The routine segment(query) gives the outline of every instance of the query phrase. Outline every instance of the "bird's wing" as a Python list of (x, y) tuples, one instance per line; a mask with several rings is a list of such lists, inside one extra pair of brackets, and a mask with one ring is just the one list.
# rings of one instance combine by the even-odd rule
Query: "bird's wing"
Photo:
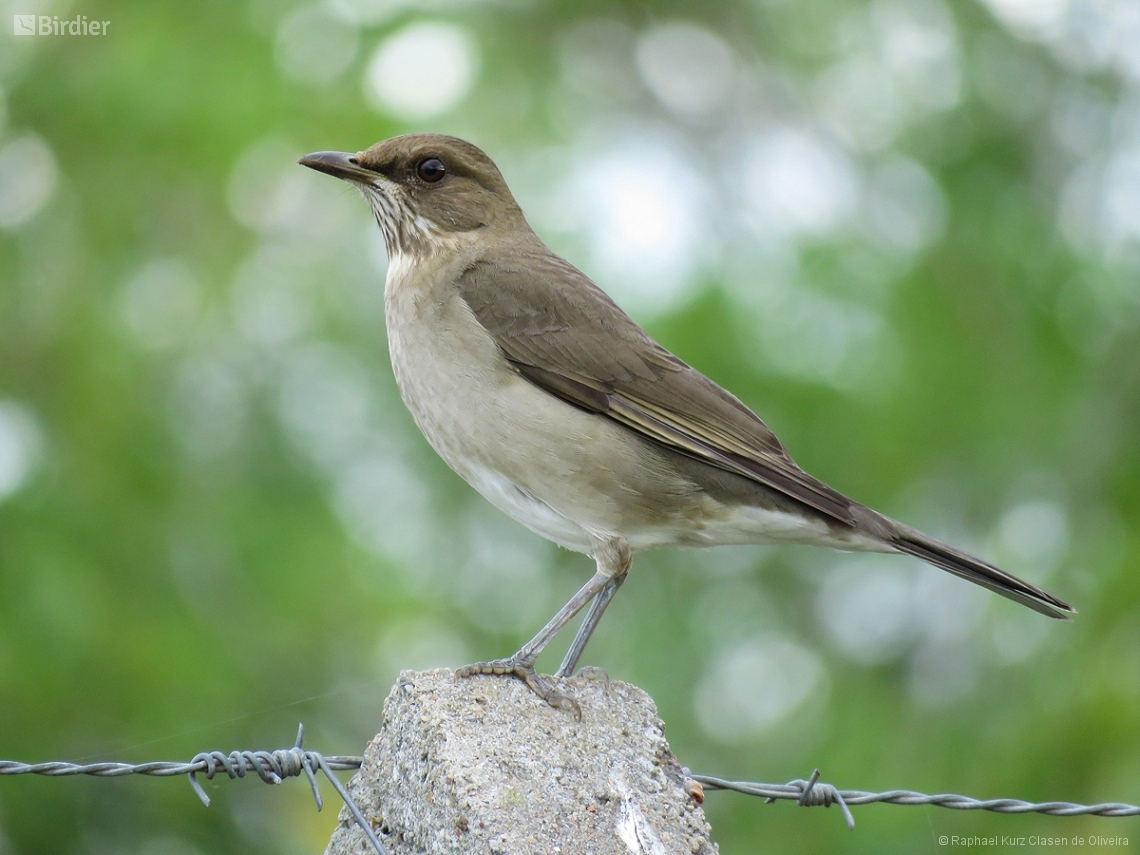
[(799, 468), (770, 429), (737, 398), (660, 346), (583, 273), (548, 251), (534, 251), (513, 264), (477, 262), (465, 272), (459, 283), (461, 296), (519, 373), (537, 386), (581, 408), (608, 417), (651, 440), (774, 489), (842, 523), (854, 526), (853, 502)]

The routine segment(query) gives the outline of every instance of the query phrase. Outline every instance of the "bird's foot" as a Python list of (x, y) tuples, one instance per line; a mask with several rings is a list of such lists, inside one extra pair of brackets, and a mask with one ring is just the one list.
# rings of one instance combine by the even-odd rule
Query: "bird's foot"
[[(602, 668), (597, 666), (587, 665), (577, 671), (577, 676), (592, 680), (602, 680), (607, 690), (608, 690), (610, 682), (609, 674)], [(566, 678), (574, 675), (561, 668), (554, 676), (557, 678)]]
[(532, 662), (509, 657), (508, 658), (470, 664), (456, 670), (456, 676), (463, 678), (479, 675), (507, 675), (516, 677), (524, 682), (536, 694), (551, 706), (560, 709), (571, 711), (580, 722), (581, 718), (581, 707), (575, 699), (560, 692), (545, 678), (537, 673)]

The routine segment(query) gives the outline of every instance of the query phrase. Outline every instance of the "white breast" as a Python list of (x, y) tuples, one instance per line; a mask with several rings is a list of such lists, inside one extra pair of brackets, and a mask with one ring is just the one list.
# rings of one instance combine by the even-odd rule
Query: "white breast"
[[(452, 286), (412, 287), (413, 262), (409, 258), (394, 254), (389, 264), (385, 300), (390, 355), (397, 384), (403, 400), (431, 446), (465, 480), (496, 507), (540, 535), (575, 551), (590, 552), (590, 538), (583, 526), (536, 495), (542, 489), (528, 489), (554, 462), (547, 453), (537, 466), (528, 465), (527, 426), (520, 423), (533, 401), (519, 401), (520, 395), (540, 394), (508, 368), (497, 346)], [(433, 278), (438, 282), (453, 282), (455, 277), (445, 270)]]

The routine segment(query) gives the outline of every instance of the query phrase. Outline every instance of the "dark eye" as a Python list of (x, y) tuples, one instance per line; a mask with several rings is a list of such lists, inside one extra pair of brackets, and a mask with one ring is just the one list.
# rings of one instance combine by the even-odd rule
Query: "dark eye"
[(420, 162), (417, 168), (417, 173), (420, 178), (426, 182), (433, 183), (437, 182), (443, 178), (446, 171), (444, 163), (438, 158), (434, 157), (430, 157)]

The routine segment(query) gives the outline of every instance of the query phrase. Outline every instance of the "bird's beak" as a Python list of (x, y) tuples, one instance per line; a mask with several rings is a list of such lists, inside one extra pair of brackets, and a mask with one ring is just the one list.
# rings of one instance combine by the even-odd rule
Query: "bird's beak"
[(356, 155), (343, 152), (331, 151), (322, 151), (308, 154), (298, 160), (300, 164), (345, 180), (367, 183), (371, 183), (378, 177), (375, 173), (360, 166), (356, 161)]

